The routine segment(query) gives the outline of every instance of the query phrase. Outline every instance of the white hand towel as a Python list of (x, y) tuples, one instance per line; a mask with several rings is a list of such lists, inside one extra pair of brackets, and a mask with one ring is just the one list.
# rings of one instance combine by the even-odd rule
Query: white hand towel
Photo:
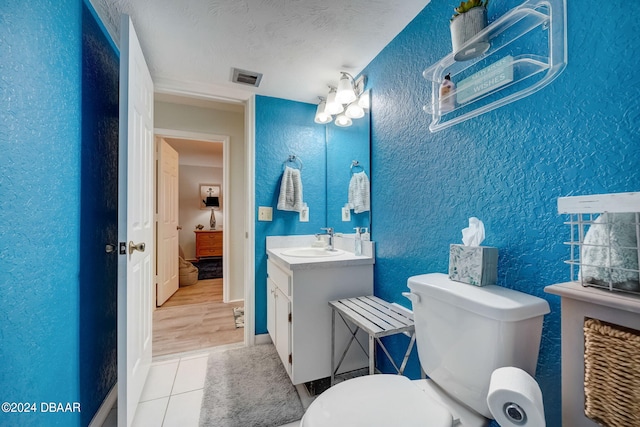
[(303, 205), (302, 186), (300, 170), (286, 166), (282, 176), (277, 207), (278, 210), (292, 211), (301, 212)]
[(362, 213), (370, 210), (370, 186), (368, 178), (365, 172), (358, 172), (353, 174), (350, 181), (348, 199), (350, 208), (354, 210), (354, 213)]

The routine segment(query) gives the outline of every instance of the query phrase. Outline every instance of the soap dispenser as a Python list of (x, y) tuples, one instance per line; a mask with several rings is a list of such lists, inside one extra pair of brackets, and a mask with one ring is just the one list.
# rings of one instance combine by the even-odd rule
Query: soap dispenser
[(356, 227), (354, 228), (355, 232), (355, 236), (354, 240), (355, 242), (354, 253), (357, 257), (358, 256), (362, 255), (362, 245), (361, 232), (360, 227)]

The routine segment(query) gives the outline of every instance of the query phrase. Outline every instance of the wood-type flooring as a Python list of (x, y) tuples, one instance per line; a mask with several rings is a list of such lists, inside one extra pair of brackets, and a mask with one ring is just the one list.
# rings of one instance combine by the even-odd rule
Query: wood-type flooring
[(242, 342), (244, 337), (244, 329), (235, 327), (233, 308), (244, 305), (242, 301), (226, 304), (222, 302), (222, 279), (199, 280), (192, 286), (182, 287), (160, 307), (153, 312), (153, 357), (198, 350), (223, 345)]

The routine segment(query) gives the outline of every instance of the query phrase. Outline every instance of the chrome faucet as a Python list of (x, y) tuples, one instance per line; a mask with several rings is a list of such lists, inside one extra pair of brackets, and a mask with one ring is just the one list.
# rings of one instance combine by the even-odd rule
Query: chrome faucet
[[(334, 251), (334, 244), (333, 240), (334, 236), (334, 230), (331, 226), (326, 228), (321, 228), (321, 230), (325, 230), (327, 232), (323, 234), (329, 235), (328, 236), (328, 244), (326, 250), (330, 251)], [(320, 234), (315, 235), (319, 237)]]

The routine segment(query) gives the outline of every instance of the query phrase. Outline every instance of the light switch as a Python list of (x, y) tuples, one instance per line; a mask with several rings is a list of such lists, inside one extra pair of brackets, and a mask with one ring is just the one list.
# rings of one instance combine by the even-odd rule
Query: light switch
[(347, 207), (343, 207), (342, 210), (342, 221), (344, 222), (348, 222), (351, 220), (350, 215), (350, 209)]
[(301, 210), (300, 209), (299, 215), (300, 219), (299, 217), (300, 222), (309, 222), (309, 207), (305, 205)]
[(258, 220), (261, 221), (272, 221), (272, 207), (268, 207), (260, 206), (258, 212)]

